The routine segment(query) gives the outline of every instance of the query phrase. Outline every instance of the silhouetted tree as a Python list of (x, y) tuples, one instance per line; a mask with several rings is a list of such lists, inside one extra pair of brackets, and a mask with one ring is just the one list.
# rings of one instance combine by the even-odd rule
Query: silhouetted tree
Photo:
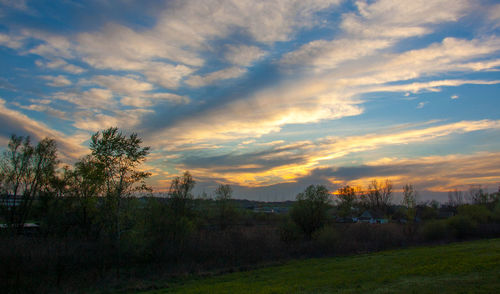
[(469, 202), (475, 204), (484, 204), (488, 203), (489, 199), (489, 194), (480, 186), (482, 185), (471, 185), (469, 188)]
[(215, 191), (215, 196), (217, 217), (220, 228), (224, 229), (230, 225), (234, 220), (236, 213), (235, 207), (231, 204), (232, 194), (232, 189), (230, 185), (226, 185), (220, 184)]
[(447, 203), (449, 206), (456, 207), (464, 204), (464, 199), (462, 191), (460, 191), (457, 189), (453, 190), (455, 191), (449, 191), (448, 194), (448, 203)]
[(417, 198), (417, 193), (413, 185), (407, 183), (403, 188), (403, 197), (402, 204), (405, 208), (406, 212), (406, 218), (407, 220), (406, 229), (405, 231), (412, 239), (416, 232), (416, 228)]
[(338, 202), (338, 212), (339, 216), (343, 217), (347, 217), (351, 216), (352, 212), (352, 209), (356, 201), (356, 196), (357, 192), (355, 188), (348, 185), (345, 186), (340, 188), (339, 188), (337, 192)]
[(176, 177), (172, 180), (168, 194), (170, 198), (169, 205), (171, 207), (172, 213), (177, 216), (186, 217), (192, 215), (193, 204), (193, 200), (194, 196), (191, 192), (195, 185), (195, 181), (192, 176), (187, 170), (181, 177)]
[(121, 235), (127, 228), (122, 228), (122, 223), (130, 223), (126, 218), (130, 215), (127, 213), (122, 213), (122, 198), (138, 192), (147, 191), (151, 192), (151, 188), (146, 185), (145, 181), (151, 174), (147, 172), (140, 171), (139, 166), (144, 162), (146, 157), (149, 153), (150, 147), (141, 147), (142, 139), (138, 137), (136, 133), (133, 133), (127, 137), (114, 126), (103, 131), (99, 131), (92, 135), (90, 145), (92, 161), (103, 169), (105, 201), (100, 214), (104, 224), (104, 228), (114, 237), (117, 248), (117, 275), (119, 275), (120, 256), (120, 245)]
[[(7, 151), (4, 152), (0, 161), (0, 179), (2, 179), (1, 192), (4, 203), (9, 203), (12, 205), (2, 205), (2, 209), (8, 225), (14, 231), (21, 232), (28, 217), (32, 207), (34, 199), (39, 196), (41, 192), (50, 190), (50, 183), (55, 173), (55, 169), (58, 163), (56, 154), (57, 150), (56, 144), (53, 139), (46, 138), (42, 140), (34, 147), (31, 145), (30, 138), (20, 136), (12, 135), (8, 145)], [(18, 202), (16, 206), (13, 202), (20, 198), (20, 202)]]
[(391, 181), (387, 179), (384, 183), (374, 180), (369, 184), (368, 189), (366, 196), (367, 206), (371, 209), (377, 210), (386, 213), (392, 199), (392, 185)]
[(319, 185), (309, 185), (304, 192), (297, 194), (296, 201), (293, 206), (291, 212), (291, 218), (301, 229), (305, 233), (306, 238), (310, 239), (313, 233), (318, 229), (325, 225), (327, 221), (327, 211), (329, 203), (329, 193), (325, 186)]

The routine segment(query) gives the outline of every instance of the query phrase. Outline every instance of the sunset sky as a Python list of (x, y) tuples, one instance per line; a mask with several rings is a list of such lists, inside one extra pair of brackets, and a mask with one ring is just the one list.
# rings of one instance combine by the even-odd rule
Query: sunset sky
[(365, 185), (373, 179), (391, 179), (398, 190), (406, 183), (413, 183), (423, 198), (446, 200), (446, 190), (467, 188), (472, 184), (480, 184), (495, 192), (500, 184), (500, 6), (499, 1), (431, 0), (391, 1), (293, 0), (212, 0), (146, 1), (134, 0), (44, 1), (0, 0), (0, 145), (5, 147), (11, 134), (29, 135), (36, 140), (47, 136), (57, 139), (60, 159), (70, 165), (88, 152), (88, 141), (92, 133), (114, 125), (128, 133), (136, 131), (153, 150), (143, 168), (154, 173), (149, 183), (158, 191), (168, 188), (171, 178), (189, 169), (198, 183), (196, 193), (211, 192), (218, 183), (232, 184), (236, 197), (262, 200), (291, 200), (309, 184), (324, 184), (332, 191), (344, 184)]

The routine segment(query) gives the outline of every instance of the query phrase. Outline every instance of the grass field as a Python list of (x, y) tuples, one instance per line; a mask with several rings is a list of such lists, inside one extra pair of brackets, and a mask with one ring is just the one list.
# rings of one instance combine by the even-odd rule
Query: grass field
[(324, 258), (292, 261), (284, 265), (268, 267), (256, 270), (228, 274), (207, 278), (189, 279), (174, 283), (167, 288), (145, 293), (455, 293), (500, 293), (500, 239), (492, 239), (446, 245), (387, 251), (377, 253), (335, 258)]

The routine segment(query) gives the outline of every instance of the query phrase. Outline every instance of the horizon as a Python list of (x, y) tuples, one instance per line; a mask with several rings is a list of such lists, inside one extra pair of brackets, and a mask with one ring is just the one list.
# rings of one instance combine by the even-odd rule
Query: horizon
[(36, 141), (48, 136), (58, 142), (59, 158), (70, 165), (89, 152), (89, 138), (96, 131), (115, 126), (127, 134), (137, 133), (152, 150), (142, 168), (153, 173), (148, 183), (158, 192), (167, 190), (173, 177), (189, 171), (197, 182), (194, 193), (212, 192), (218, 184), (231, 184), (235, 198), (271, 202), (292, 200), (310, 184), (325, 185), (332, 193), (343, 185), (366, 186), (372, 180), (391, 180), (397, 193), (406, 183), (414, 184), (422, 199), (446, 202), (449, 190), (467, 191), (471, 185), (480, 185), (490, 192), (496, 192), (500, 184), (500, 5), (493, 0), (477, 1), (458, 0), (450, 1), (353, 1), (333, 0), (311, 1), (263, 1), (259, 3), (234, 0), (214, 1), (152, 1), (145, 7), (141, 1), (90, 1), (83, 3), (68, 1), (0, 1), (0, 150), (5, 148), (11, 134), (29, 136)]

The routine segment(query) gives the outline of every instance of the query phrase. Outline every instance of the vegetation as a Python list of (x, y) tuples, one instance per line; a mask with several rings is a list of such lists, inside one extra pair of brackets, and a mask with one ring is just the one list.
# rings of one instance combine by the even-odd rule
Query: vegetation
[(291, 211), (291, 217), (292, 219), (302, 231), (306, 237), (310, 239), (313, 233), (325, 225), (327, 221), (327, 212), (329, 201), (329, 194), (327, 189), (321, 185), (310, 185), (305, 191), (297, 195), (296, 202)]
[(285, 265), (269, 267), (248, 272), (228, 274), (209, 278), (186, 280), (174, 284), (163, 290), (148, 292), (149, 293), (172, 293), (176, 292), (189, 293), (495, 293), (500, 287), (500, 239), (487, 240), (432, 247), (424, 247), (337, 258), (300, 260), (290, 262)]
[[(390, 181), (372, 181), (368, 188), (344, 186), (333, 194), (321, 185), (311, 185), (297, 195), (295, 202), (272, 204), (279, 207), (257, 207), (272, 205), (246, 201), (234, 201), (232, 186), (221, 184), (213, 191), (214, 199), (193, 195), (196, 181), (188, 171), (172, 179), (167, 197), (153, 197), (146, 181), (150, 174), (140, 169), (150, 151), (137, 134), (125, 135), (115, 127), (95, 133), (91, 138), (90, 153), (72, 166), (59, 167), (55, 141), (47, 138), (33, 146), (29, 137), (12, 137), (6, 150), (0, 158), (0, 267), (3, 292), (43, 293), (61, 289), (64, 293), (81, 290), (82, 281), (93, 280), (104, 289), (117, 285), (122, 287), (136, 286), (146, 280), (197, 273), (241, 270), (259, 265), (289, 260), (295, 258), (334, 256), (383, 250), (410, 245), (500, 236), (500, 193), (488, 193), (479, 187), (472, 186), (467, 197), (458, 191), (450, 193), (450, 202), (444, 206), (436, 202), (417, 203), (417, 193), (411, 184), (403, 186), (403, 205), (391, 204), (393, 187)], [(358, 217), (371, 214), (371, 220)]]

